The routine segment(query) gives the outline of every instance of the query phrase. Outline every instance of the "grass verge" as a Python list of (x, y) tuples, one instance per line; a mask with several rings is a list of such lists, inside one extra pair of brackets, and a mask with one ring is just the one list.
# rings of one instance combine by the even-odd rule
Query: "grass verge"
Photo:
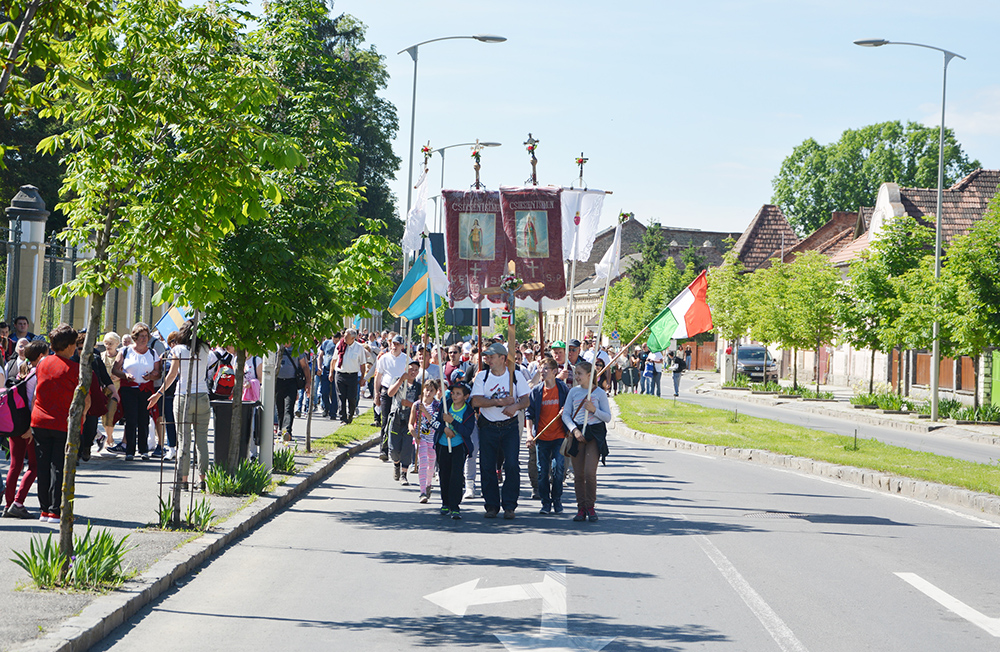
[(740, 414), (737, 421), (733, 423), (733, 412), (707, 408), (664, 400), (652, 396), (624, 394), (616, 397), (623, 421), (631, 428), (655, 435), (710, 445), (762, 450), (814, 459), (827, 462), (871, 469), (882, 472), (964, 488), (974, 491), (1000, 495), (1000, 465), (976, 463), (890, 445), (871, 439), (858, 439), (858, 449), (854, 450), (853, 438)]
[(352, 423), (351, 424), (343, 425), (330, 435), (326, 437), (312, 441), (312, 449), (332, 450), (355, 441), (367, 439), (378, 432), (378, 428), (370, 426), (366, 424)]

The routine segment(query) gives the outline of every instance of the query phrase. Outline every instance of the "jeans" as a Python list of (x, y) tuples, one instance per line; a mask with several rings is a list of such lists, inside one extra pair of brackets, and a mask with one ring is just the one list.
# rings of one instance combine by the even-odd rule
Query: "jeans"
[(651, 384), (652, 378), (647, 377), (644, 375), (640, 376), (639, 391), (642, 394), (651, 394)]
[(339, 396), (340, 404), (340, 420), (349, 423), (353, 420), (354, 414), (357, 407), (359, 396), (359, 373), (346, 373), (336, 372), (336, 385)]
[[(479, 433), (481, 486), (486, 508), (506, 511), (516, 509), (520, 487), (519, 451), (520, 447), (520, 439), (517, 420), (513, 419), (507, 424), (499, 427), (481, 417), (479, 421)], [(501, 491), (497, 474), (498, 456), (503, 455), (504, 484)]]
[(658, 397), (661, 396), (661, 386), (662, 372), (654, 372), (653, 377), (651, 380), (651, 389), (649, 393), (654, 394)]
[(338, 403), (337, 394), (329, 377), (330, 370), (327, 366), (319, 375), (320, 385), (320, 393), (323, 409), (327, 416), (331, 418), (336, 414)]
[(673, 378), (674, 392), (674, 396), (679, 396), (679, 390), (682, 373), (680, 372), (675, 372), (672, 374)]
[(560, 438), (552, 440), (538, 440), (535, 445), (537, 453), (538, 490), (543, 508), (548, 509), (554, 506), (561, 507), (563, 488), (563, 482), (565, 475), (565, 459), (559, 450), (564, 440)]

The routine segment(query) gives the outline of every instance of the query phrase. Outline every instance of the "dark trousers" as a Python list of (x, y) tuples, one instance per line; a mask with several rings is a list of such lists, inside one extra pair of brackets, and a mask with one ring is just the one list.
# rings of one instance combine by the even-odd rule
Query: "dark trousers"
[(336, 386), (340, 402), (340, 420), (346, 423), (351, 423), (358, 403), (359, 393), (359, 373), (346, 373), (336, 372)]
[(100, 417), (87, 415), (84, 419), (79, 450), (79, 452), (90, 451), (96, 438)]
[(385, 454), (389, 454), (389, 438), (392, 425), (390, 415), (390, 410), (392, 403), (392, 398), (388, 396), (387, 388), (383, 387), (380, 390), (380, 420), (382, 435), (382, 442), (380, 452)]
[(138, 451), (142, 454), (148, 454), (149, 415), (147, 405), (151, 392), (140, 391), (138, 387), (120, 387), (119, 392), (124, 415), (125, 427), (126, 455), (134, 455), (138, 444)]
[(464, 444), (454, 445), (450, 454), (446, 445), (437, 447), (437, 461), (439, 469), (439, 476), (442, 505), (454, 511), (459, 510), (464, 490), (464, 467), (466, 456), (466, 449)]
[(322, 404), (324, 411), (328, 417), (333, 418), (337, 411), (338, 407), (338, 399), (336, 389), (329, 378), (330, 369), (328, 367), (323, 369), (320, 375), (320, 389)]
[[(485, 505), (487, 509), (515, 510), (517, 506), (520, 483), (519, 454), (520, 442), (518, 422), (516, 418), (506, 425), (498, 427), (481, 417), (479, 424), (479, 433), (481, 485)], [(503, 460), (504, 479), (502, 491), (497, 477), (498, 459), (502, 454)]]
[(548, 509), (562, 504), (563, 484), (565, 473), (565, 457), (559, 452), (564, 439), (560, 438), (553, 440), (540, 440), (536, 442), (537, 458), (538, 490), (542, 506)]
[(174, 412), (174, 394), (172, 393), (164, 396), (161, 400), (161, 415), (165, 418), (164, 423), (167, 441), (167, 445), (173, 448), (177, 448), (177, 435)]
[(296, 378), (277, 378), (275, 385), (275, 402), (279, 417), (280, 430), (291, 434), (294, 417), (295, 403), (297, 393), (297, 387)]
[(37, 481), (37, 491), (41, 512), (59, 515), (61, 510), (61, 504), (65, 451), (68, 433), (40, 428), (33, 428), (35, 451), (38, 464)]

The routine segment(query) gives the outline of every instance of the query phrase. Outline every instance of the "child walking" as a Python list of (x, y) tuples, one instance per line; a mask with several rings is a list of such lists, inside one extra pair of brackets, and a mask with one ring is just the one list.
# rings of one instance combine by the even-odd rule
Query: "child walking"
[[(574, 474), (574, 483), (579, 513), (572, 520), (579, 522), (589, 520), (595, 523), (598, 519), (595, 508), (597, 489), (596, 482), (598, 462), (604, 460), (608, 454), (606, 423), (611, 421), (610, 407), (606, 392), (599, 387), (595, 387), (588, 401), (587, 396), (591, 378), (591, 364), (581, 360), (574, 367), (575, 385), (568, 394), (563, 413), (563, 423), (572, 440), (567, 455), (571, 457)], [(586, 433), (582, 431), (586, 422)]]
[(420, 492), (419, 503), (427, 503), (430, 496), (432, 479), (436, 463), (435, 440), (442, 428), (442, 403), (436, 397), (442, 387), (438, 379), (428, 379), (423, 383), (421, 400), (412, 406), (409, 427), (417, 451)]
[(446, 401), (447, 407), (442, 416), (442, 430), (437, 437), (437, 458), (439, 466), (441, 496), (442, 502), (441, 513), (455, 520), (461, 519), (460, 504), (463, 497), (464, 473), (465, 460), (472, 448), (472, 434), (475, 424), (474, 411), (467, 402), (472, 390), (466, 383), (455, 383), (450, 390), (450, 398)]

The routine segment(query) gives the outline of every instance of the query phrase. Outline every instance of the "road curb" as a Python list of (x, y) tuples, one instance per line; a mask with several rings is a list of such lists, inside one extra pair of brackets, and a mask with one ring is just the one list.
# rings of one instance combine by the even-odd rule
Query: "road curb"
[(348, 449), (333, 451), (291, 477), (272, 494), (258, 499), (252, 504), (239, 511), (214, 531), (204, 534), (172, 551), (151, 566), (141, 575), (112, 593), (99, 597), (85, 607), (79, 615), (63, 621), (58, 629), (13, 648), (17, 652), (80, 652), (94, 646), (141, 609), (195, 569), (226, 548), (237, 539), (289, 505), (303, 493), (329, 476), (349, 459), (374, 446), (381, 440), (381, 434), (376, 434), (367, 440), (356, 443)]
[(977, 511), (982, 513), (1000, 516), (1000, 496), (972, 491), (948, 485), (913, 479), (874, 470), (819, 461), (808, 458), (775, 453), (763, 450), (708, 445), (650, 434), (630, 428), (621, 420), (619, 407), (613, 400), (611, 404), (613, 417), (611, 431), (654, 446), (727, 458), (798, 471), (813, 475), (835, 479), (885, 493), (899, 495), (925, 502), (948, 505)]

